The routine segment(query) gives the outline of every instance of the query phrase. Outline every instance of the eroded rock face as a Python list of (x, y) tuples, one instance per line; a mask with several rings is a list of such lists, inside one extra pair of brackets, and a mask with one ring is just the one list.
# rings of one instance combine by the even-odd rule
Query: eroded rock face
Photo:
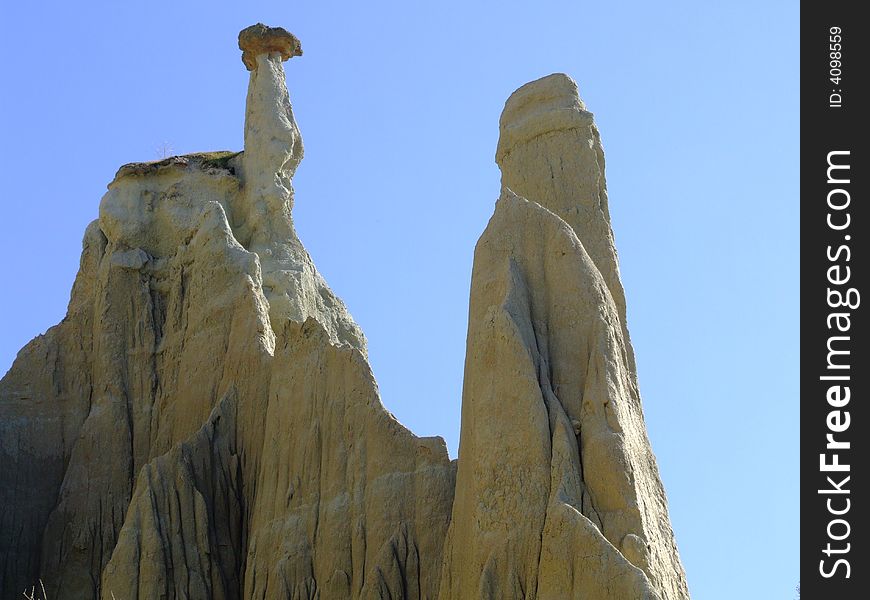
[[(244, 153), (206, 153), (122, 166), (101, 202), (99, 216), (85, 232), (81, 264), (64, 321), (24, 347), (0, 387), (0, 597), (14, 597), (41, 577), (51, 598), (303, 598), (320, 600), (354, 598), (688, 598), (658, 476), (644, 429), (610, 229), (597, 133), (569, 78), (556, 76), (520, 88), (506, 106), (498, 154), (506, 187), (475, 253), (459, 470), (441, 438), (419, 438), (403, 427), (382, 405), (369, 367), (364, 335), (315, 268), (292, 226), (293, 175), (302, 157), (302, 142), (285, 83), (283, 60), (302, 53), (297, 39), (284, 30), (257, 25), (241, 32), (239, 42), (249, 74)], [(546, 176), (559, 159), (563, 172)]]
[(502, 168), (503, 190), (494, 214), (476, 248), (472, 278), (457, 485), (442, 574), (441, 598), (688, 598), (688, 591), (668, 518), (666, 500), (644, 425), (606, 201), (601, 145), (591, 115), (585, 109), (570, 78), (559, 73), (523, 86), (508, 99), (503, 115), (497, 160)]
[(276, 351), (267, 409), (263, 456), (250, 525), (244, 598), (434, 598), (437, 592), (439, 563), (453, 498), (455, 467), (448, 459), (446, 446), (442, 438), (416, 438), (382, 408), (368, 363), (355, 348), (333, 346), (322, 327), (311, 319), (302, 324), (288, 323)]
[[(589, 111), (580, 97), (576, 83), (565, 74), (557, 73), (523, 85), (508, 98), (499, 122), (500, 135), (495, 157), (502, 174), (502, 184), (520, 196), (534, 201), (565, 220), (577, 234), (607, 284), (622, 321), (624, 338), (630, 343), (625, 317), (626, 311), (624, 290), (619, 275), (618, 260), (610, 220), (605, 174), (605, 160), (599, 132)], [(635, 371), (633, 349), (628, 342), (628, 359), (631, 370)]]
[(420, 562), (439, 564), (451, 507), (455, 470), (441, 438), (416, 438), (382, 407), (365, 355), (365, 336), (317, 271), (292, 227), (292, 175), (302, 156), (302, 141), (292, 113), (282, 63), (288, 54), (272, 46), (288, 37), (271, 29), (258, 39), (243, 36), (242, 47), (259, 66), (251, 72), (243, 153), (208, 153), (122, 166), (102, 200), (99, 218), (87, 230), (79, 273), (65, 321), (27, 345), (0, 384), (0, 597), (14, 597), (41, 576), (52, 598), (216, 598), (273, 597), (278, 588), (301, 597), (434, 597), (438, 583), (437, 570), (421, 571)]

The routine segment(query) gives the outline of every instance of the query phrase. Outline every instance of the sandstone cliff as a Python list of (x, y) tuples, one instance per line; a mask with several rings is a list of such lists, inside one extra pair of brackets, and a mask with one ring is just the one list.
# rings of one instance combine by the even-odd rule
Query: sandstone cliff
[(51, 599), (250, 598), (689, 598), (655, 462), (646, 437), (607, 206), (602, 149), (594, 125), (569, 78), (558, 74), (520, 88), (507, 102), (496, 159), (503, 171), (503, 193), (475, 253), (459, 461), (450, 461), (442, 438), (417, 438), (383, 408), (367, 359), (365, 337), (320, 275), (294, 231), (292, 176), (303, 157), (302, 143), (285, 84), (283, 61), (303, 53), (299, 40), (283, 29), (256, 25), (241, 32), (238, 42), (249, 74), (244, 151), (198, 154), (121, 167), (84, 236), (81, 264), (64, 321), (24, 347), (0, 384), (0, 598), (15, 597), (41, 577)]

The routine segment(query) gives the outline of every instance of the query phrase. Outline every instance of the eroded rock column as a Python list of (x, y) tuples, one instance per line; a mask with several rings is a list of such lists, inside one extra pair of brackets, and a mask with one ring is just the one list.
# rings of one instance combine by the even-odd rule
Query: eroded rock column
[(250, 74), (246, 105), (244, 142), (245, 146), (241, 159), (242, 194), (233, 213), (233, 230), (242, 245), (259, 256), (263, 277), (263, 288), (270, 305), (270, 319), (275, 330), (280, 329), (285, 321), (303, 322), (310, 316), (316, 318), (327, 330), (333, 342), (347, 343), (365, 353), (366, 345), (363, 333), (350, 316), (344, 304), (331, 290), (316, 269), (311, 258), (297, 236), (291, 214), (294, 198), (292, 177), (303, 156), (302, 138), (294, 117), (287, 88), (283, 62), (302, 53), (301, 42), (285, 29), (256, 24), (239, 33), (239, 47), (243, 51), (242, 60)]
[[(617, 253), (611, 225), (605, 176), (605, 159), (599, 132), (593, 117), (580, 97), (576, 83), (565, 74), (556, 73), (520, 86), (508, 99), (499, 121), (500, 133), (496, 156), (502, 175), (502, 184), (520, 196), (536, 202), (565, 220), (577, 234), (607, 284), (622, 321), (625, 340), (630, 341), (626, 324), (625, 295), (619, 273)], [(634, 373), (635, 367), (633, 350), (629, 342), (626, 347), (628, 364)]]
[(442, 572), (439, 598), (504, 598), (685, 599), (689, 595), (667, 514), (667, 503), (645, 429), (625, 320), (625, 308), (607, 207), (601, 146), (591, 113), (586, 111), (573, 81), (565, 75), (554, 75), (523, 86), (508, 99), (502, 118), (497, 160), (502, 170), (503, 189), (494, 213), (474, 252), (457, 483)]

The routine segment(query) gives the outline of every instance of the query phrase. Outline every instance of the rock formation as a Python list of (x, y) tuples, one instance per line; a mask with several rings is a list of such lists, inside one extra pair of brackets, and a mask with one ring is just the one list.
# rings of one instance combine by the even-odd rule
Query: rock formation
[(244, 151), (197, 154), (121, 167), (101, 202), (99, 216), (85, 231), (81, 263), (64, 321), (26, 345), (0, 384), (0, 598), (15, 597), (41, 577), (51, 599), (401, 598), (405, 599), (530, 598), (689, 598), (656, 465), (646, 437), (609, 218), (599, 135), (570, 78), (557, 74), (522, 87), (506, 102), (497, 157), (503, 175), (501, 199), (475, 251), (459, 459), (451, 462), (442, 438), (417, 438), (383, 408), (367, 359), (364, 335), (317, 271), (294, 231), (292, 175), (302, 159), (302, 142), (286, 89), (283, 61), (302, 54), (299, 40), (283, 29), (257, 25), (240, 32), (239, 45), (249, 72)]
[(596, 128), (571, 79), (558, 73), (523, 86), (508, 99), (502, 117), (497, 159), (501, 168), (503, 189), (493, 216), (477, 246), (473, 268), (457, 484), (441, 584), (441, 598), (487, 597), (584, 598), (686, 598), (688, 594), (667, 514), (666, 501), (645, 430), (630, 345), (625, 332), (625, 309), (607, 206), (602, 150)]

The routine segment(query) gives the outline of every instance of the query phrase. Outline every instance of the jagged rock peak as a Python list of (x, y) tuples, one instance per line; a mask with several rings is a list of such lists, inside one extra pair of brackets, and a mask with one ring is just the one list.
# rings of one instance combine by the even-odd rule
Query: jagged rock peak
[(258, 23), (242, 30), (239, 34), (239, 48), (243, 51), (242, 60), (248, 70), (253, 70), (257, 69), (256, 57), (261, 54), (280, 53), (283, 62), (295, 56), (303, 55), (301, 43), (297, 37), (282, 27), (271, 27)]

